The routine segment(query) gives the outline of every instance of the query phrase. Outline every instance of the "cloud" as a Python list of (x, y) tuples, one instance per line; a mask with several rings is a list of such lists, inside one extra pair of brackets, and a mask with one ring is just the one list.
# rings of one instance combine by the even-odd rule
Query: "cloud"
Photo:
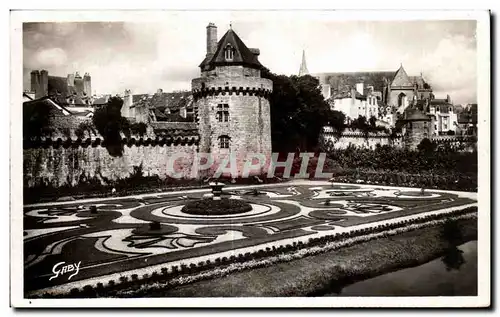
[(59, 48), (52, 48), (40, 50), (36, 53), (34, 57), (35, 61), (41, 68), (54, 67), (64, 66), (67, 62), (67, 57), (66, 53), (63, 49)]
[(441, 40), (433, 52), (423, 57), (421, 61), (423, 71), (427, 80), (430, 82), (437, 93), (448, 94), (455, 100), (464, 100), (464, 102), (475, 102), (477, 87), (477, 56), (475, 39), (467, 38), (461, 35), (446, 37)]
[(190, 88), (191, 79), (200, 75), (198, 66), (205, 56), (206, 44), (206, 25), (213, 21), (218, 27), (219, 40), (229, 27), (229, 23), (248, 47), (260, 48), (259, 61), (275, 73), (291, 75), (298, 73), (302, 55), (302, 50), (306, 50), (307, 64), (310, 72), (332, 72), (374, 70), (396, 70), (402, 62), (409, 75), (418, 75), (421, 71), (438, 94), (449, 94), (456, 101), (470, 102), (475, 100), (476, 64), (475, 23), (457, 21), (429, 22), (388, 22), (312, 20), (295, 13), (288, 14), (273, 12), (244, 12), (187, 11), (183, 12), (157, 13), (162, 19), (132, 23), (128, 22), (96, 23), (29, 23), (23, 27), (25, 83), (29, 88), (29, 70), (45, 68), (53, 75), (64, 76), (75, 71), (91, 73), (93, 90), (99, 93), (120, 93), (129, 88), (138, 93), (155, 92), (159, 87), (166, 91)]

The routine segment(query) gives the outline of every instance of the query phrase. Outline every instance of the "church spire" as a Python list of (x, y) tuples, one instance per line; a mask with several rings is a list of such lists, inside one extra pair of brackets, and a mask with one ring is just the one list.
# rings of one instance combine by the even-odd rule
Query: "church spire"
[(299, 76), (309, 75), (309, 72), (307, 68), (305, 54), (305, 50), (303, 50), (302, 60), (299, 72)]

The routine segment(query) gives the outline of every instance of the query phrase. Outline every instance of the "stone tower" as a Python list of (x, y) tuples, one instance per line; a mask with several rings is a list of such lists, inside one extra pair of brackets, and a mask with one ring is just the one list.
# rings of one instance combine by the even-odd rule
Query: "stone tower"
[(271, 155), (271, 142), (270, 109), (269, 97), (272, 91), (272, 80), (261, 78), (261, 71), (263, 67), (258, 60), (259, 50), (248, 48), (233, 30), (229, 29), (218, 43), (216, 37), (217, 31), (216, 26), (211, 23), (207, 28), (207, 50), (205, 59), (199, 66), (201, 70), (201, 76), (192, 80), (192, 91), (200, 135), (199, 152), (204, 153), (211, 153), (215, 162), (214, 166), (226, 161), (230, 156), (236, 158), (238, 175), (241, 175), (243, 165), (248, 154), (255, 154), (266, 157), (268, 163)]
[(301, 66), (300, 65), (299, 76), (301, 76), (308, 75), (309, 73), (308, 69), (307, 69), (305, 53), (305, 50), (303, 50)]
[(425, 114), (421, 111), (415, 108), (409, 108), (404, 112), (402, 121), (404, 125), (403, 126), (403, 138), (404, 146), (410, 149), (415, 150), (423, 139), (430, 138), (433, 133), (433, 128), (432, 121), (431, 117)]

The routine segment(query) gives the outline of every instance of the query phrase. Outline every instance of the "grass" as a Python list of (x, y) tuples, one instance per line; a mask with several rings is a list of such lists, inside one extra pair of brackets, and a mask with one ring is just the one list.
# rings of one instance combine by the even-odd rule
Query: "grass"
[[(268, 267), (239, 272), (217, 279), (201, 281), (171, 289), (158, 290), (147, 295), (151, 297), (252, 297), (275, 296), (320, 296), (334, 288), (341, 288), (357, 281), (365, 279), (403, 268), (423, 264), (443, 254), (449, 246), (449, 242), (442, 236), (443, 225), (408, 232), (395, 236), (373, 240), (337, 250), (288, 262), (281, 263)], [(477, 219), (466, 219), (457, 222), (463, 233), (460, 241), (454, 241), (460, 244), (477, 238)]]

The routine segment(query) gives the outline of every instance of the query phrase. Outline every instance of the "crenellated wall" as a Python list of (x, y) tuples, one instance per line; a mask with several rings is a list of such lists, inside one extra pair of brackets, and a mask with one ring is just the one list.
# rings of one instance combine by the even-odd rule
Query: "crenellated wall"
[(364, 148), (375, 149), (378, 143), (381, 146), (387, 145), (391, 146), (402, 147), (403, 146), (402, 139), (401, 135), (396, 136), (395, 138), (391, 138), (390, 135), (383, 133), (375, 134), (377, 133), (369, 133), (367, 138), (363, 132), (344, 132), (339, 139), (332, 131), (324, 131), (322, 134), (323, 142), (329, 146), (333, 147), (335, 149), (344, 149), (350, 146), (356, 146), (354, 147)]
[[(75, 185), (83, 178), (98, 179), (104, 184), (106, 179), (112, 181), (129, 177), (133, 172), (135, 167), (142, 165), (143, 176), (153, 176), (157, 175), (160, 179), (164, 179), (171, 175), (172, 168), (184, 178), (191, 178), (191, 169), (197, 148), (197, 141), (185, 139), (181, 140), (167, 139), (155, 140), (129, 139), (123, 147), (123, 154), (119, 156), (111, 156), (106, 148), (99, 139), (92, 141), (88, 139), (82, 142), (65, 140), (53, 142), (50, 141), (24, 148), (23, 153), (24, 185), (30, 187), (38, 185), (44, 182), (49, 183), (56, 187), (68, 184)], [(173, 154), (182, 156), (182, 159), (173, 160)]]

